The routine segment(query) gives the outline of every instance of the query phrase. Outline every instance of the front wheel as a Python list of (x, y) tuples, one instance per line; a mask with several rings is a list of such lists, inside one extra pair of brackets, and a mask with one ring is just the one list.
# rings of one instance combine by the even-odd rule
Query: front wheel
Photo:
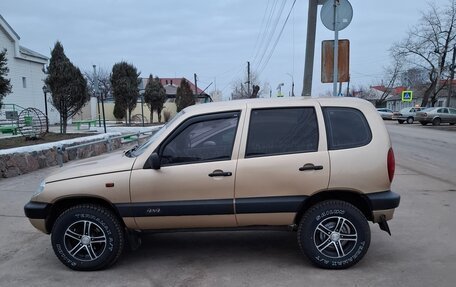
[(409, 124), (413, 124), (414, 120), (414, 118), (412, 117), (408, 117), (407, 120), (408, 125)]
[(319, 267), (329, 269), (345, 269), (355, 264), (363, 258), (369, 248), (370, 242), (370, 229), (366, 219), (359, 209), (352, 205), (346, 202), (335, 200), (330, 200), (319, 203), (310, 208), (304, 215), (299, 225), (298, 234), (298, 242), (301, 250), (309, 259), (314, 264)]
[(400, 124), (403, 124), (404, 122), (404, 120), (398, 120), (399, 125)]
[(434, 120), (433, 118), (432, 125), (437, 126), (439, 126), (441, 122), (441, 119), (439, 118), (435, 118)]
[(56, 221), (52, 230), (51, 240), (54, 251), (56, 255), (63, 264), (74, 270), (91, 271), (105, 268), (113, 264), (118, 258), (122, 252), (124, 245), (124, 234), (122, 226), (116, 216), (110, 211), (102, 206), (89, 204), (75, 206), (68, 209), (61, 214)]

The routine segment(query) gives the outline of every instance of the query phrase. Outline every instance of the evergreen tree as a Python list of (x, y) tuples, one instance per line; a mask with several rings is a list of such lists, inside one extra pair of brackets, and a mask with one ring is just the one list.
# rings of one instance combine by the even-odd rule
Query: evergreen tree
[(12, 91), (12, 87), (9, 79), (6, 78), (9, 72), (9, 68), (7, 66), (6, 49), (4, 49), (0, 54), (0, 109), (1, 107), (3, 98)]
[(183, 78), (180, 85), (177, 89), (176, 96), (176, 100), (177, 112), (179, 112), (183, 109), (187, 107), (195, 104), (195, 100), (193, 92), (190, 87), (189, 83), (184, 79)]
[(139, 96), (139, 90), (138, 86), (140, 82), (139, 76), (140, 74), (134, 66), (123, 61), (118, 63), (113, 66), (110, 81), (111, 79), (112, 90), (115, 104), (124, 109), (127, 116), (128, 124), (131, 124), (131, 113), (136, 106)]
[(89, 99), (87, 83), (80, 70), (75, 66), (71, 62), (66, 56), (62, 44), (58, 41), (55, 45), (51, 53), (51, 57), (45, 82), (50, 89), (52, 97), (52, 105), (59, 111), (61, 118), (61, 132), (66, 133), (67, 120), (77, 113), (86, 103)]
[(122, 106), (116, 103), (115, 102), (113, 113), (114, 117), (118, 120), (121, 120), (125, 118), (126, 114), (126, 109)]
[(151, 124), (153, 121), (153, 112), (156, 111), (158, 116), (158, 122), (161, 122), (161, 113), (163, 109), (166, 98), (166, 91), (160, 81), (158, 77), (154, 79), (152, 75), (150, 75), (146, 86), (144, 95), (144, 99), (149, 108), (151, 112), (150, 117)]

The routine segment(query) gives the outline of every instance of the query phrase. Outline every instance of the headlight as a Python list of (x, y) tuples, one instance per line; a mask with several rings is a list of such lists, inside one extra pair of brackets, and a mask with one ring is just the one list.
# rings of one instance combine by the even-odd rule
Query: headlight
[(45, 186), (45, 180), (41, 181), (41, 182), (39, 186), (33, 195), (33, 196), (37, 196), (38, 195), (44, 190)]

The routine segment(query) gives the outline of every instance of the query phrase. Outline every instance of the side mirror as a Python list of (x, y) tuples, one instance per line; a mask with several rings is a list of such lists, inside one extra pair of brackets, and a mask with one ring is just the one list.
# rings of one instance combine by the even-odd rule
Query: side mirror
[(149, 157), (146, 164), (147, 166), (147, 168), (155, 169), (156, 170), (160, 169), (160, 159), (159, 155), (155, 152), (149, 156)]

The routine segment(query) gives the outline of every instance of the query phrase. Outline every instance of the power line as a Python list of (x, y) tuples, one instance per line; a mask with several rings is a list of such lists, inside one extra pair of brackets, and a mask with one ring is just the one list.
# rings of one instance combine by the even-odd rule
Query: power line
[(294, 0), (289, 12), (285, 20), (277, 38), (271, 50), (267, 59), (264, 63), (262, 67), (258, 73), (258, 75), (261, 74), (266, 67), (269, 62), (269, 61), (272, 56), (279, 41), (287, 23), (291, 13), (293, 9), (296, 2), (296, 0)]
[(265, 29), (261, 29), (260, 27), (260, 32), (262, 32), (261, 40), (259, 44), (256, 48), (256, 52), (253, 59), (253, 64), (258, 58), (258, 56), (265, 42), (266, 36), (272, 21), (275, 10), (277, 5), (277, 1), (273, 1), (273, 3), (271, 7), (271, 10), (269, 14), (268, 19), (264, 28)]
[(266, 54), (269, 48), (274, 35), (276, 30), (282, 14), (286, 3), (286, 0), (283, 0), (279, 11), (271, 29), (265, 45), (264, 46), (263, 52), (259, 61), (256, 65), (257, 65), (258, 68), (263, 62), (264, 57)]

